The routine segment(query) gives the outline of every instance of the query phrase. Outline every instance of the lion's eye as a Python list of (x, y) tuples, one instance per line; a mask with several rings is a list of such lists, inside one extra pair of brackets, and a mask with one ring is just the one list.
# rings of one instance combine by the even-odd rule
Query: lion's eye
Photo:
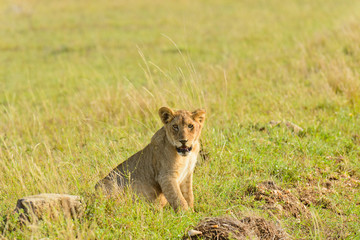
[(191, 123), (190, 125), (189, 123), (188, 128), (192, 129), (194, 127)]
[(174, 125), (172, 126), (175, 131), (178, 131), (178, 125)]

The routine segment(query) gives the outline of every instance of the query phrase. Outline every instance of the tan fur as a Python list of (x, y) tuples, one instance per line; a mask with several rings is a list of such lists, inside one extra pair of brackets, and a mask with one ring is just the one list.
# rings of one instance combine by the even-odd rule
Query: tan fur
[(168, 201), (175, 211), (180, 209), (185, 210), (190, 207), (193, 208), (194, 199), (192, 187), (192, 182), (193, 172), (197, 159), (200, 148), (199, 139), (205, 118), (205, 111), (200, 109), (192, 112), (181, 110), (175, 112), (169, 108), (163, 107), (159, 109), (159, 114), (164, 126), (156, 132), (147, 146), (116, 167), (103, 179), (96, 184), (96, 189), (101, 187), (109, 194), (114, 194), (117, 190), (121, 190), (125, 187), (130, 187), (138, 194), (143, 196), (150, 201), (159, 201), (163, 207)]

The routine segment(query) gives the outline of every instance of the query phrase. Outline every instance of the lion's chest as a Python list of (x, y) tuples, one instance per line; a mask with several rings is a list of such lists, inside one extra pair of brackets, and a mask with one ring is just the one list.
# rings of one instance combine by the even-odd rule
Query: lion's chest
[(197, 158), (197, 154), (193, 153), (190, 153), (184, 160), (183, 158), (182, 164), (179, 165), (178, 172), (179, 173), (178, 178), (178, 182), (181, 183), (184, 181), (187, 176), (193, 172), (196, 164)]

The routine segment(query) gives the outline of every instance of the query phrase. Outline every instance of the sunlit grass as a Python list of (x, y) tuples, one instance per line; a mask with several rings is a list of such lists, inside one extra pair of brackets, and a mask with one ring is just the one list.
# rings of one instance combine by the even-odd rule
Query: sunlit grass
[[(42, 222), (39, 227), (12, 230), (12, 221), (0, 226), (0, 238), (40, 238), (143, 239), (180, 238), (190, 226), (207, 216), (256, 214), (279, 223), (293, 238), (356, 238), (359, 230), (359, 185), (339, 185), (326, 197), (343, 214), (339, 215), (319, 206), (311, 207), (313, 219), (300, 221), (294, 218), (277, 217), (259, 208), (257, 203), (246, 193), (246, 189), (264, 180), (271, 180), (295, 193), (297, 188), (315, 182), (320, 186), (335, 174), (342, 181), (359, 180), (360, 136), (360, 84), (359, 75), (360, 5), (351, 1), (261, 1), (193, 2), (133, 1), (129, 2), (103, 1), (36, 1), (0, 3), (0, 107), (0, 216), (9, 216), (19, 197), (46, 192), (66, 193), (84, 196), (88, 205), (86, 217), (78, 221)], [(160, 210), (148, 203), (126, 199), (109, 199), (94, 195), (94, 184), (118, 164), (146, 145), (156, 130), (162, 126), (156, 111), (162, 106), (191, 110), (200, 107), (207, 109), (207, 120), (201, 141), (209, 157), (199, 163), (194, 174), (195, 212), (175, 214), (170, 207)], [(304, 134), (299, 136), (282, 127), (271, 127), (267, 124), (272, 120), (285, 120), (294, 122), (304, 128)]]

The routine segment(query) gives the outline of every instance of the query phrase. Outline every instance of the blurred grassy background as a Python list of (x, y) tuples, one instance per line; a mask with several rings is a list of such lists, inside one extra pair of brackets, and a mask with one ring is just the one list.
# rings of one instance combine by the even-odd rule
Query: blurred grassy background
[[(209, 154), (209, 159), (198, 166), (195, 173), (196, 213), (177, 215), (169, 209), (153, 213), (152, 207), (144, 203), (131, 203), (121, 204), (105, 199), (91, 197), (88, 217), (82, 222), (49, 224), (25, 231), (9, 231), (4, 227), (0, 228), (4, 238), (24, 237), (93, 238), (176, 238), (202, 217), (227, 214), (230, 208), (233, 215), (251, 212), (272, 219), (272, 215), (253, 207), (250, 199), (245, 196), (247, 187), (265, 179), (272, 179), (284, 188), (297, 189), (314, 178), (319, 186), (335, 174), (359, 181), (360, 131), (360, 47), (360, 2), (347, 0), (287, 1), (272, 0), (210, 1), (109, 1), (52, 1), (31, 0), (27, 1), (0, 1), (0, 212), (4, 216), (10, 213), (17, 199), (23, 196), (45, 192), (57, 192), (92, 196), (94, 184), (112, 168), (146, 145), (154, 132), (161, 126), (156, 110), (164, 105), (179, 109), (207, 108), (208, 117), (203, 135), (204, 147)], [(339, 187), (326, 197), (343, 213), (339, 216), (319, 206), (312, 207), (314, 219), (310, 221), (282, 218), (277, 219), (294, 238), (356, 238), (359, 227), (359, 183), (353, 187)], [(282, 128), (271, 128), (266, 124), (272, 120), (289, 120), (305, 128), (305, 135), (299, 137)], [(339, 164), (333, 159), (342, 159)]]

